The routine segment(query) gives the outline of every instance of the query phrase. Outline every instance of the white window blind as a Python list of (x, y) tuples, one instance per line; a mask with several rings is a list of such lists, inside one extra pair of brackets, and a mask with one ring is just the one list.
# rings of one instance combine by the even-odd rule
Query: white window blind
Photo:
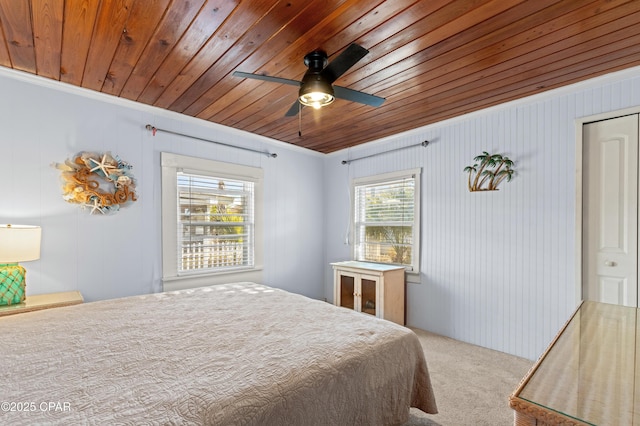
[(254, 182), (227, 178), (220, 176), (206, 176), (181, 172), (177, 172), (178, 205), (177, 226), (178, 233), (177, 270), (179, 275), (194, 272), (217, 272), (241, 268), (254, 267)]
[(418, 271), (418, 266), (419, 216), (418, 212), (419, 172), (414, 171), (408, 174), (402, 175), (396, 174), (360, 179), (354, 183), (354, 259), (358, 260), (403, 265), (409, 270)]
[(263, 254), (263, 172), (261, 168), (163, 152), (161, 156), (162, 172), (162, 248), (163, 290), (169, 291), (237, 281), (262, 282)]

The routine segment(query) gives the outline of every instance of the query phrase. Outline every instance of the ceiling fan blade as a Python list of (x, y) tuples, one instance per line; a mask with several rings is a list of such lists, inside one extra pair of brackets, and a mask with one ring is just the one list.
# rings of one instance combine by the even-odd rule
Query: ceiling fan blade
[(249, 73), (238, 71), (234, 71), (233, 76), (237, 77), (254, 79), (266, 81), (297, 86), (300, 86), (300, 81), (293, 80), (277, 77), (265, 75)]
[(376, 107), (380, 106), (386, 99), (377, 96), (354, 90), (339, 86), (333, 86), (334, 92), (335, 97)]
[(354, 43), (353, 43), (332, 61), (321, 73), (331, 84), (336, 80), (361, 59), (369, 53), (368, 50)]
[(304, 107), (297, 99), (295, 102), (285, 114), (286, 117), (294, 116), (298, 114), (299, 110)]

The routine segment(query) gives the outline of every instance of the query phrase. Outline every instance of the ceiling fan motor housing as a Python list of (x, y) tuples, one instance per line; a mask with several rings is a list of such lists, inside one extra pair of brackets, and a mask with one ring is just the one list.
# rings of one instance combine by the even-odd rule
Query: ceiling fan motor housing
[(299, 100), (305, 105), (318, 107), (322, 105), (326, 105), (334, 101), (334, 91), (332, 85), (321, 73), (323, 69), (327, 66), (328, 62), (327, 54), (324, 51), (318, 50), (310, 53), (305, 56), (304, 61), (305, 65), (309, 68), (303, 77), (299, 92)]
[(314, 71), (319, 72), (323, 70), (327, 66), (328, 62), (328, 57), (325, 51), (320, 50), (316, 50), (305, 55), (304, 59), (304, 63), (309, 69), (309, 71)]

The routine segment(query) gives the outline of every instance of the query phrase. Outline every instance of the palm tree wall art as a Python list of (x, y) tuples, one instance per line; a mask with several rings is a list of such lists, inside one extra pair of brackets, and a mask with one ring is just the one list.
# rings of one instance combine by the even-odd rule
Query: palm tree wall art
[(506, 156), (499, 154), (491, 154), (484, 150), (483, 153), (475, 157), (473, 165), (465, 167), (464, 171), (468, 173), (468, 188), (470, 192), (483, 191), (491, 191), (498, 190), (498, 185), (505, 180), (510, 182), (514, 174), (513, 166), (514, 162)]

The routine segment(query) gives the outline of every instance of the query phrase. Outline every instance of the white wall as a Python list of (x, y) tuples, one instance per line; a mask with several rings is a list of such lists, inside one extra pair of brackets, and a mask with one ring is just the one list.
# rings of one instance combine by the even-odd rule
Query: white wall
[[(640, 105), (640, 69), (636, 68), (426, 127), (387, 139), (329, 155), (325, 160), (326, 235), (325, 270), (325, 296), (332, 300), (332, 275), (328, 263), (351, 258), (351, 245), (344, 244), (349, 212), (348, 184), (352, 178), (422, 166), (421, 284), (408, 284), (407, 324), (468, 342), (532, 359), (539, 356), (579, 303), (576, 288), (576, 141), (575, 120), (581, 117)], [(512, 182), (502, 182), (499, 191), (472, 193), (467, 191), (465, 166), (473, 164), (473, 158), (485, 150), (509, 156), (514, 161), (517, 174)], [(354, 162), (350, 166), (342, 165), (340, 160), (365, 156), (419, 143), (425, 140), (431, 141), (427, 148), (417, 147)]]
[[(0, 72), (0, 142), (2, 161), (0, 165), (0, 223), (31, 224), (43, 226), (41, 260), (26, 263), (28, 295), (78, 289), (88, 301), (161, 291), (160, 152), (167, 151), (233, 163), (262, 167), (265, 175), (265, 283), (317, 298), (323, 297), (323, 231), (317, 224), (322, 222), (323, 157), (319, 154), (220, 126), (12, 71), (4, 70)], [(63, 200), (59, 172), (50, 165), (60, 163), (82, 151), (110, 151), (133, 165), (132, 171), (137, 180), (139, 200), (111, 216), (92, 215)], [(148, 123), (158, 127), (213, 140), (278, 153), (276, 158), (159, 132), (155, 137), (143, 127)]]

